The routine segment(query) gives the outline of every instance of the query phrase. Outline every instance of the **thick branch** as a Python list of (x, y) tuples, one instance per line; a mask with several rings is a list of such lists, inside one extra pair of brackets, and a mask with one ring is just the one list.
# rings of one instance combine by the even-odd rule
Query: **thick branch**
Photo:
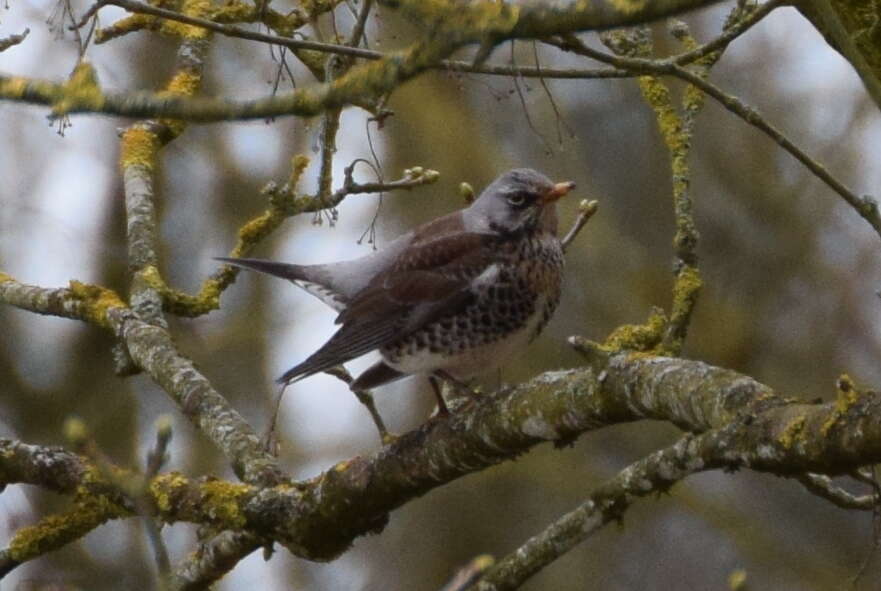
[(581, 0), (573, 2), (541, 1), (517, 3), (500, 3), (493, 0), (474, 0), (466, 2), (455, 0), (380, 0), (381, 4), (398, 8), (413, 21), (426, 28), (445, 22), (452, 22), (465, 27), (480, 28), (498, 41), (517, 38), (539, 38), (551, 35), (590, 30), (602, 30), (645, 23), (705, 6), (715, 4), (718, 0), (639, 0), (624, 2), (613, 0)]
[(832, 47), (838, 51), (851, 65), (863, 81), (868, 93), (879, 108), (881, 108), (881, 45), (878, 41), (880, 32), (878, 23), (881, 18), (881, 6), (876, 2), (854, 2), (850, 0), (804, 0), (795, 3), (797, 8), (818, 30)]
[(0, 53), (10, 48), (23, 42), (26, 38), (30, 32), (30, 29), (26, 29), (20, 34), (16, 34), (10, 35), (4, 38), (0, 38)]
[(285, 480), (273, 457), (264, 451), (251, 427), (227, 402), (195, 368), (192, 362), (178, 353), (169, 333), (165, 329), (142, 322), (111, 290), (73, 282), (70, 289), (50, 289), (22, 284), (0, 272), (0, 301), (37, 313), (83, 320), (108, 329), (123, 340), (133, 360), (174, 399), (185, 415), (226, 455), (238, 477), (245, 481), (265, 484), (281, 482)]
[[(466, 412), (431, 421), (369, 457), (357, 457), (337, 465), (315, 479), (292, 486), (262, 487), (218, 481), (194, 481), (175, 473), (156, 478), (150, 487), (163, 518), (169, 521), (184, 520), (253, 533), (260, 539), (276, 539), (300, 556), (320, 560), (330, 559), (347, 548), (355, 537), (382, 527), (389, 511), (449, 481), (515, 457), (543, 441), (565, 442), (601, 426), (646, 418), (669, 420), (692, 432), (711, 431), (700, 444), (713, 453), (704, 456), (707, 467), (744, 466), (790, 476), (811, 471), (836, 475), (881, 460), (881, 394), (848, 392), (835, 402), (815, 405), (789, 403), (747, 376), (694, 361), (620, 353), (607, 358), (598, 354), (589, 358), (592, 367), (544, 374), (516, 388), (491, 395)], [(25, 480), (4, 466), (0, 473), (13, 482)]]
[(521, 37), (536, 38), (559, 33), (603, 29), (648, 21), (712, 3), (712, 0), (665, 0), (618, 8), (614, 2), (577, 2), (571, 5), (536, 3), (513, 5), (485, 1), (464, 3), (441, 0), (426, 2), (387, 0), (385, 4), (393, 6), (401, 5), (404, 11), (433, 25), (423, 39), (407, 50), (388, 54), (382, 60), (358, 66), (335, 82), (314, 85), (285, 95), (243, 102), (215, 99), (172, 97), (148, 93), (103, 93), (96, 85), (75, 86), (0, 75), (0, 99), (53, 106), (54, 115), (81, 113), (99, 113), (141, 118), (168, 117), (198, 122), (263, 118), (287, 115), (310, 116), (372, 97), (379, 97), (427, 69), (435, 66), (457, 49), (466, 45)]

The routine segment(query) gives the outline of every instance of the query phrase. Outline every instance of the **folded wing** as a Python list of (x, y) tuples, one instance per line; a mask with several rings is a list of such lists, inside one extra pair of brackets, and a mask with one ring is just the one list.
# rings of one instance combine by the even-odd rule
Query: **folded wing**
[(367, 287), (353, 297), (335, 321), (342, 326), (321, 348), (303, 362), (287, 371), (278, 382), (289, 383), (325, 370), (392, 343), (447, 315), (455, 314), (470, 303), (474, 296), (471, 284), (495, 262), (497, 250), (486, 246), (494, 237), (470, 232), (425, 241), (414, 241), (389, 268), (375, 277)]

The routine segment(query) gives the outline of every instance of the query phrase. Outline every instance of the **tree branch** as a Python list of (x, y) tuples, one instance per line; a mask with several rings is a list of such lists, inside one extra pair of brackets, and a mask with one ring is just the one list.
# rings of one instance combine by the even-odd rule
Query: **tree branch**
[(10, 35), (4, 38), (0, 38), (0, 53), (12, 47), (21, 43), (26, 39), (31, 30), (26, 28), (21, 34), (16, 34)]
[(49, 289), (19, 283), (8, 275), (0, 273), (0, 301), (32, 312), (88, 321), (111, 331), (118, 337), (123, 339), (133, 360), (159, 384), (178, 405), (185, 416), (225, 454), (238, 477), (247, 482), (274, 483), (286, 480), (273, 457), (264, 451), (251, 427), (226, 401), (196, 369), (191, 361), (178, 353), (169, 333), (162, 328), (142, 322), (111, 290), (71, 281), (71, 288)]
[[(259, 539), (277, 540), (297, 555), (315, 560), (328, 560), (346, 549), (355, 537), (384, 527), (389, 511), (447, 482), (515, 457), (543, 441), (568, 442), (582, 433), (612, 424), (649, 418), (670, 421), (692, 432), (708, 431), (706, 436), (683, 440), (684, 449), (699, 449), (703, 468), (741, 466), (789, 476), (812, 472), (840, 474), (881, 459), (881, 393), (846, 391), (838, 401), (822, 404), (800, 404), (780, 398), (771, 389), (743, 375), (694, 361), (620, 353), (608, 356), (596, 352), (587, 356), (591, 367), (543, 374), (515, 388), (489, 395), (466, 412), (431, 420), (373, 455), (341, 462), (316, 478), (293, 485), (257, 486), (212, 480), (199, 482), (175, 473), (158, 476), (149, 487), (164, 521), (184, 520), (252, 533)], [(5, 454), (0, 454), (0, 474), (5, 482), (35, 481), (39, 478)]]
[(654, 75), (669, 75), (677, 77), (691, 84), (713, 98), (729, 111), (763, 132), (794, 157), (838, 194), (866, 220), (881, 238), (881, 214), (876, 200), (869, 196), (858, 196), (834, 176), (821, 164), (812, 158), (797, 146), (780, 131), (766, 120), (754, 109), (746, 105), (739, 99), (726, 93), (698, 75), (680, 66), (662, 61), (614, 56), (588, 47), (575, 38), (569, 37), (564, 42), (547, 41), (563, 49), (580, 54), (622, 69), (627, 69), (635, 73)]
[(436, 65), (458, 48), (490, 39), (495, 43), (512, 38), (540, 38), (548, 35), (587, 30), (597, 30), (643, 22), (713, 3), (713, 0), (670, 0), (646, 3), (640, 10), (622, 9), (609, 1), (563, 5), (539, 3), (520, 5), (509, 5), (492, 2), (472, 2), (465, 4), (448, 0), (418, 1), (386, 0), (385, 5), (402, 7), (402, 12), (436, 25), (423, 40), (403, 51), (390, 53), (378, 61), (358, 66), (335, 82), (319, 84), (284, 95), (240, 102), (217, 99), (171, 97), (148, 93), (105, 93), (95, 84), (67, 85), (18, 77), (0, 76), (0, 99), (52, 106), (54, 116), (81, 113), (99, 113), (131, 117), (167, 117), (197, 122), (256, 119), (288, 115), (309, 116), (388, 93), (403, 82)]

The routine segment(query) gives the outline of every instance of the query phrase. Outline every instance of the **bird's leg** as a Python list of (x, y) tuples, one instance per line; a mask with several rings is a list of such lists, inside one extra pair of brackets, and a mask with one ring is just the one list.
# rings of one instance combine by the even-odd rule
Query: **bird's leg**
[(388, 432), (383, 420), (376, 407), (371, 393), (365, 388), (356, 389), (352, 387), (354, 381), (350, 373), (341, 365), (329, 369), (324, 372), (335, 377), (346, 383), (359, 401), (369, 412), (378, 432), (383, 445), (390, 444), (396, 440), (397, 436)]
[(450, 414), (443, 397), (441, 385), (435, 371), (435, 374), (428, 375), (428, 379), (436, 398), (438, 405), (438, 415), (446, 417)]
[(380, 414), (376, 408), (373, 398), (369, 391), (365, 390), (358, 390), (352, 389), (352, 391), (358, 399), (367, 409), (378, 431), (382, 443), (385, 445), (392, 443), (397, 440), (397, 436), (389, 433)]
[(261, 438), (261, 444), (264, 450), (273, 455), (277, 455), (278, 449), (276, 435), (276, 430), (277, 418), (279, 413), (281, 400), (288, 384), (283, 383), (275, 399), (273, 411), (268, 425), (266, 430)]

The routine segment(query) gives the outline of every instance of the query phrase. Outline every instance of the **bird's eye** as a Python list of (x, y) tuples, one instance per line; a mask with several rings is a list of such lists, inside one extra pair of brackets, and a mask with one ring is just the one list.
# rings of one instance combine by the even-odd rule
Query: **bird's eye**
[(526, 202), (526, 195), (521, 192), (517, 192), (519, 193), (514, 193), (507, 196), (507, 200), (510, 205), (514, 207), (522, 207)]

